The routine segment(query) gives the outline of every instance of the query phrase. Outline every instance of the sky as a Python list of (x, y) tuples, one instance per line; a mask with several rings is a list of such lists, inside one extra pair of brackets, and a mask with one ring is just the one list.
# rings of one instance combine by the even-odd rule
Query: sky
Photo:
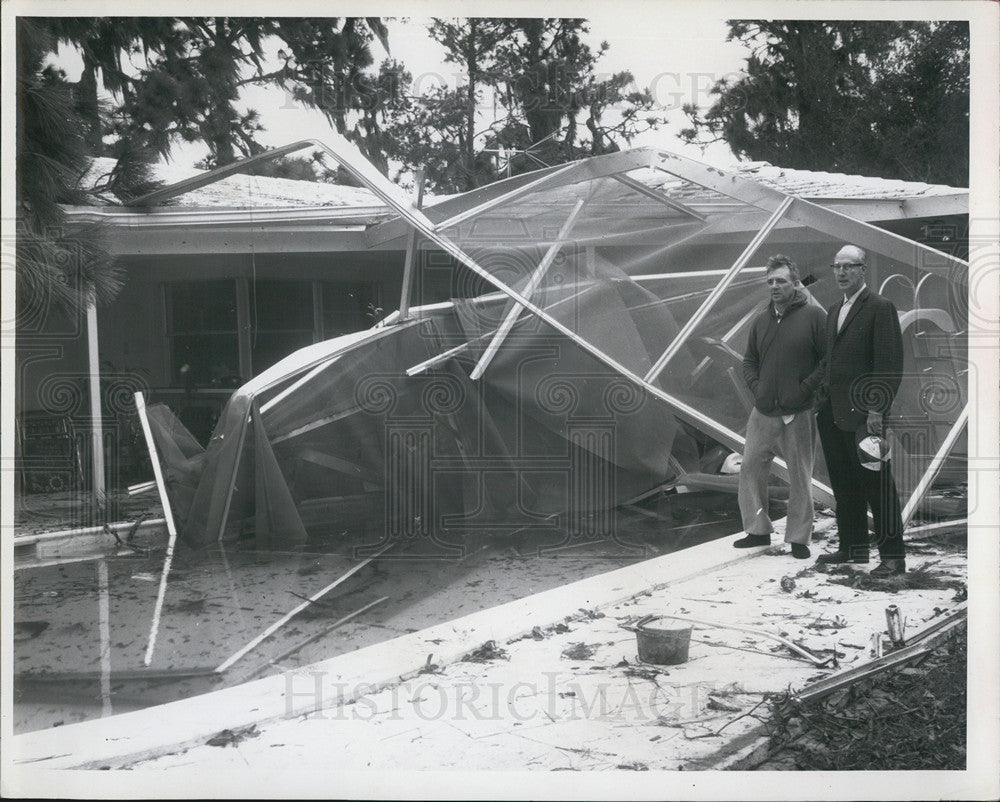
[[(691, 102), (706, 110), (713, 100), (709, 91), (718, 78), (739, 72), (747, 52), (738, 43), (726, 42), (727, 28), (723, 20), (698, 11), (694, 4), (626, 4), (629, 13), (607, 13), (608, 6), (592, 7), (595, 13), (589, 15), (591, 32), (586, 41), (595, 51), (604, 40), (610, 47), (598, 63), (598, 72), (610, 74), (628, 69), (633, 74), (638, 88), (650, 90), (657, 105), (656, 113), (665, 117), (668, 123), (633, 140), (632, 146), (655, 145), (723, 167), (735, 163), (736, 159), (724, 144), (713, 144), (705, 152), (678, 139), (677, 132), (687, 124), (680, 106)], [(460, 79), (455, 65), (444, 62), (444, 49), (427, 34), (427, 16), (395, 17), (388, 22), (390, 55), (376, 42), (372, 45), (376, 64), (389, 55), (405, 64), (414, 78), (415, 87), (444, 83), (453, 88)], [(284, 90), (265, 87), (249, 87), (243, 98), (244, 105), (257, 111), (266, 130), (257, 137), (263, 145), (274, 147), (305, 138), (325, 139), (333, 129), (320, 112), (294, 101)], [(177, 143), (162, 177), (175, 181), (193, 173), (193, 164), (208, 154), (205, 145)], [(81, 67), (79, 58), (63, 48), (56, 62), (75, 80)], [(484, 127), (488, 122), (492, 107), (483, 109)]]

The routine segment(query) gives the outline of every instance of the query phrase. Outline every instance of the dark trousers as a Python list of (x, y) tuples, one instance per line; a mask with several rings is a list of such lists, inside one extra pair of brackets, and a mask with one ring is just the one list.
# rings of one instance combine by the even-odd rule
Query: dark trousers
[(858, 457), (854, 431), (842, 431), (834, 423), (831, 407), (828, 402), (822, 406), (817, 417), (817, 425), (835, 499), (840, 549), (852, 554), (866, 555), (869, 548), (867, 513), (870, 507), (874, 521), (875, 540), (881, 559), (902, 559), (905, 553), (902, 537), (903, 527), (898, 496), (891, 470), (891, 461), (886, 461), (880, 471), (871, 471), (862, 466)]

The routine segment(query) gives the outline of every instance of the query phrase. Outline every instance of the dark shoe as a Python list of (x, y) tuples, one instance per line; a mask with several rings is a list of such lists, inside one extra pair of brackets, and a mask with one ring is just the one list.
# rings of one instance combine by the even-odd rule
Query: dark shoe
[(891, 559), (883, 559), (878, 566), (869, 572), (869, 576), (878, 579), (884, 579), (896, 576), (903, 575), (906, 571), (905, 559)]
[(791, 546), (791, 553), (794, 558), (799, 559), (807, 559), (811, 556), (811, 552), (808, 546), (804, 544), (793, 543)]
[(745, 536), (735, 541), (732, 545), (737, 548), (747, 548), (765, 546), (770, 544), (770, 535), (758, 535), (748, 534)]
[(857, 552), (849, 553), (841, 549), (839, 549), (833, 552), (820, 555), (816, 561), (816, 565), (824, 565), (850, 563), (867, 563), (869, 560), (868, 554), (861, 552)]

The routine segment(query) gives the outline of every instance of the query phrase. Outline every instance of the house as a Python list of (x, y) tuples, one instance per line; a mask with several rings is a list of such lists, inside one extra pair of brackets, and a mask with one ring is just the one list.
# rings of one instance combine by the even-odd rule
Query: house
[[(139, 209), (100, 203), (66, 209), (71, 220), (106, 224), (127, 279), (119, 297), (89, 320), (71, 320), (55, 309), (32, 310), (18, 330), (19, 385), (17, 396), (22, 467), (35, 471), (25, 489), (77, 484), (88, 474), (107, 472), (106, 482), (112, 486), (136, 479), (141, 437), (131, 414), (131, 393), (138, 388), (175, 408), (184, 424), (204, 443), (232, 390), (300, 347), (369, 327), (400, 307), (408, 249), (419, 256), (406, 303), (416, 306), (481, 295), (493, 287), (460, 266), (455, 254), (412, 238), (412, 228), (377, 190), (234, 174), (224, 168), (153, 194), (149, 200), (170, 202)], [(626, 170), (628, 156), (619, 155), (623, 168), (593, 183), (603, 211), (573, 231), (584, 264), (594, 267), (613, 243), (623, 271), (654, 282), (673, 273), (723, 272), (742, 253), (769, 215), (736, 214), (747, 203), (663, 170)], [(962, 256), (968, 211), (968, 190), (910, 182), (785, 169), (753, 162), (735, 172), (744, 182), (811, 202), (955, 256)], [(538, 262), (533, 252), (558, 234), (560, 224), (549, 222), (544, 205), (531, 214), (520, 214), (524, 236), (506, 229), (505, 203), (532, 204), (535, 182), (556, 182), (568, 167), (560, 165), (449, 198), (427, 200), (425, 212), (431, 223), (459, 227), (476, 217), (462, 236), (494, 263), (488, 271), (520, 281), (524, 265)], [(817, 251), (817, 238), (802, 235), (802, 227), (781, 223), (758, 246), (787, 251), (805, 264), (830, 257)], [(668, 206), (677, 211), (667, 235), (654, 217), (647, 229), (633, 207), (620, 206), (624, 192), (653, 198), (655, 210)], [(32, 446), (60, 436), (76, 444), (34, 464)], [(97, 417), (86, 401), (88, 378), (100, 370), (103, 408)], [(916, 293), (916, 281), (904, 276), (888, 289)], [(91, 174), (95, 179), (112, 165), (97, 159)], [(698, 237), (675, 236), (688, 226)]]

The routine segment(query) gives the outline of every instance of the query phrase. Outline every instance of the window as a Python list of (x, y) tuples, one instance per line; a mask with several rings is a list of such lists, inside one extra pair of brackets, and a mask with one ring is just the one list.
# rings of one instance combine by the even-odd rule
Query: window
[(322, 334), (325, 339), (369, 328), (383, 317), (381, 291), (381, 284), (374, 282), (337, 282), (327, 281), (322, 283)]
[(223, 279), (165, 284), (169, 343), (170, 385), (184, 388), (235, 387), (265, 370), (294, 351), (319, 340), (369, 328), (381, 318), (381, 285), (376, 282), (265, 279), (251, 280)]
[(250, 350), (254, 375), (258, 374), (297, 349), (313, 343), (315, 327), (314, 318), (313, 285), (311, 281), (258, 280), (249, 283), (251, 316), (250, 325)]
[(172, 385), (188, 387), (212, 385), (232, 386), (239, 375), (239, 351), (237, 320), (236, 283), (233, 279), (168, 284), (166, 288), (168, 335), (170, 342), (170, 373)]

